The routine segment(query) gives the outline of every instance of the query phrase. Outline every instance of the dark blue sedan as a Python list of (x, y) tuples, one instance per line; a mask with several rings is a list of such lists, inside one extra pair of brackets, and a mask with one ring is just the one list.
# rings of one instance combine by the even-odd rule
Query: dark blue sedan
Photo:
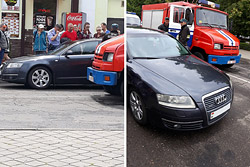
[(132, 112), (134, 119), (140, 124), (144, 125), (150, 122), (170, 129), (181, 130), (193, 130), (207, 127), (222, 119), (230, 110), (233, 98), (233, 87), (229, 77), (223, 72), (217, 68), (203, 61), (190, 53), (182, 44), (172, 37), (159, 31), (140, 28), (127, 28), (127, 64), (128, 104)]
[(94, 58), (94, 54), (96, 46), (101, 43), (101, 39), (91, 39), (88, 40), (69, 42), (62, 45), (55, 50), (51, 52), (47, 55), (38, 55), (21, 57), (12, 59), (2, 64), (0, 68), (0, 75), (2, 80), (7, 82), (24, 84), (32, 88), (41, 89), (47, 88), (52, 84), (91, 84), (87, 79), (87, 67), (90, 67)]

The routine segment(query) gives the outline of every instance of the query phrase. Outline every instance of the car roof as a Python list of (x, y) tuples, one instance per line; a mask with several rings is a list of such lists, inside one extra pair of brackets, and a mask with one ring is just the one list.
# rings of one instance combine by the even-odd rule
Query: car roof
[(136, 34), (145, 35), (155, 35), (159, 34), (157, 35), (164, 34), (169, 34), (167, 33), (166, 33), (160, 30), (153, 29), (141, 27), (132, 27), (128, 26), (127, 29), (127, 34), (130, 35), (138, 35)]

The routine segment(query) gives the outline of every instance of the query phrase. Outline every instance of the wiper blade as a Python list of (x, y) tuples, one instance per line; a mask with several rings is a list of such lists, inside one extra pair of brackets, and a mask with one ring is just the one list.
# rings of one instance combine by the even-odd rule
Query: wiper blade
[(157, 57), (133, 57), (133, 59), (160, 59)]

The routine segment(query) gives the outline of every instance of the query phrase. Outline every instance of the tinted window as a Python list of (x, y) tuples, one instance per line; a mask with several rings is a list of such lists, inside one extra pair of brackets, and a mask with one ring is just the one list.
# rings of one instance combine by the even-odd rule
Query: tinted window
[(142, 35), (134, 35), (132, 36), (128, 35), (127, 40), (128, 48), (130, 55), (134, 58), (146, 57), (147, 58), (159, 58), (176, 57), (182, 55), (186, 55), (190, 53), (176, 40), (166, 35), (146, 35), (148, 36)]
[(89, 42), (85, 42), (81, 44), (82, 48), (82, 52), (83, 50), (82, 54), (94, 54), (95, 50), (97, 46), (100, 42), (98, 41), (93, 41)]
[[(69, 55), (81, 55), (82, 53), (82, 49), (80, 44), (77, 45), (69, 49), (67, 53)], [(69, 51), (73, 51), (71, 52), (69, 54)]]

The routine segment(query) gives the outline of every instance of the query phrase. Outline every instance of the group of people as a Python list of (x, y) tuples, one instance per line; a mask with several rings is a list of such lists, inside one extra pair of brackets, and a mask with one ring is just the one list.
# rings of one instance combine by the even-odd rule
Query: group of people
[[(177, 40), (178, 40), (187, 48), (189, 48), (187, 44), (187, 43), (190, 38), (190, 31), (187, 25), (188, 21), (185, 19), (183, 18), (179, 21), (181, 25), (181, 29), (178, 35), (177, 36)], [(158, 29), (163, 31), (168, 32), (169, 26), (169, 19), (170, 18), (166, 17), (164, 23), (159, 26)]]
[(44, 54), (49, 51), (56, 49), (59, 45), (64, 43), (68, 41), (72, 41), (84, 39), (97, 38), (102, 38), (103, 40), (104, 41), (113, 37), (116, 36), (120, 35), (119, 26), (115, 23), (111, 25), (111, 30), (110, 32), (107, 28), (107, 24), (102, 22), (101, 26), (97, 26), (96, 29), (96, 33), (92, 34), (90, 30), (90, 23), (86, 22), (84, 25), (84, 28), (82, 32), (80, 28), (80, 27), (71, 23), (68, 24), (68, 28), (66, 32), (62, 24), (56, 24), (55, 27), (46, 33), (44, 30), (44, 26), (42, 25), (38, 25), (37, 30), (35, 30), (33, 34), (34, 36), (34, 43), (33, 48), (34, 54)]

